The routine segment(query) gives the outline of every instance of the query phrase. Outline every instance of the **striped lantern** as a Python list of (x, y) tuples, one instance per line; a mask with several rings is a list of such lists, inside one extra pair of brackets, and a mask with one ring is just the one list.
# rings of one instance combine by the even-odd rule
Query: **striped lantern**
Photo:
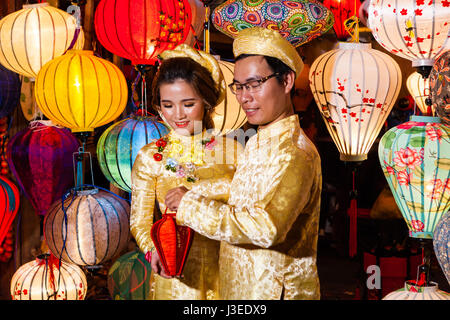
[(73, 186), (74, 182), (73, 165), (73, 153), (78, 151), (80, 145), (77, 139), (69, 130), (52, 125), (50, 121), (35, 121), (30, 124), (30, 126), (18, 132), (8, 143), (7, 158), (9, 166), (19, 185), (31, 203), (37, 214), (43, 216), (54, 202), (60, 199), (64, 192)]
[(402, 78), (400, 69), (397, 63), (386, 54), (371, 48), (371, 44), (357, 43), (348, 43), (340, 42), (338, 48), (325, 53), (318, 57), (311, 66), (309, 76), (312, 93), (329, 132), (340, 153), (340, 159), (344, 161), (361, 161), (367, 159), (367, 154), (378, 135), (395, 102), (400, 90)]
[(21, 83), (19, 77), (16, 73), (11, 71), (0, 65), (0, 118), (2, 118), (10, 115), (13, 111), (19, 104), (20, 98)]
[(44, 234), (46, 242), (51, 252), (56, 256), (67, 262), (83, 266), (91, 266), (100, 265), (126, 249), (129, 239), (129, 216), (130, 206), (128, 202), (112, 193), (94, 188), (76, 191), (72, 189), (70, 194), (63, 202), (57, 201), (52, 205), (44, 219)]
[(135, 251), (129, 252), (117, 259), (108, 271), (108, 289), (111, 297), (115, 300), (149, 300), (151, 295), (150, 291), (151, 283), (151, 264), (145, 259), (145, 255), (137, 250)]
[(114, 124), (107, 129), (101, 136), (98, 141), (97, 148), (97, 155), (100, 167), (106, 178), (117, 187), (127, 192), (131, 192), (131, 170), (139, 150), (145, 145), (163, 137), (169, 133), (169, 128), (163, 123), (158, 121), (153, 117), (145, 117), (132, 115), (132, 116)]
[(450, 7), (447, 0), (372, 0), (369, 5), (368, 20), (369, 26), (376, 41), (388, 51), (398, 56), (412, 61), (412, 66), (418, 68), (423, 68), (427, 77), (434, 60), (444, 48), (447, 41), (450, 27), (449, 21), (450, 11)]
[(450, 211), (442, 216), (435, 228), (433, 236), (433, 246), (436, 258), (449, 284), (450, 284)]
[(243, 126), (247, 121), (245, 113), (234, 95), (229, 88), (228, 85), (233, 82), (234, 74), (234, 63), (218, 60), (222, 72), (227, 86), (225, 99), (217, 106), (213, 110), (211, 115), (214, 125), (214, 135), (225, 135)]
[(18, 211), (20, 203), (20, 196), (18, 188), (8, 179), (2, 175), (0, 175), (0, 244), (2, 243), (8, 233)]
[(23, 9), (12, 13), (4, 17), (0, 22), (0, 59), (0, 63), (12, 71), (30, 78), (35, 78), (43, 65), (55, 58), (63, 55), (70, 45), (74, 37), (77, 26), (76, 20), (73, 16), (66, 12), (51, 6), (46, 2), (41, 3), (23, 5)]
[(430, 107), (426, 104), (426, 100), (429, 96), (430, 90), (429, 78), (423, 78), (423, 76), (417, 72), (413, 72), (407, 79), (406, 83), (408, 91), (409, 91), (421, 113), (424, 115), (434, 115), (434, 110)]
[(379, 143), (378, 153), (381, 166), (395, 200), (408, 226), (411, 238), (432, 239), (435, 227), (440, 219), (450, 208), (450, 127), (441, 123), (438, 117), (412, 116), (410, 121), (392, 128), (385, 133)]
[(126, 106), (128, 97), (128, 89), (125, 77), (120, 69), (112, 63), (104, 59), (94, 56), (93, 51), (85, 50), (69, 50), (66, 54), (51, 61), (42, 68), (36, 79), (35, 91), (36, 101), (43, 114), (57, 124), (69, 128), (74, 132), (89, 132), (114, 120), (122, 113)]
[(414, 281), (406, 281), (404, 288), (398, 290), (390, 293), (383, 298), (383, 300), (450, 300), (450, 294), (439, 289), (438, 284), (434, 282), (430, 282), (428, 286), (422, 286), (416, 285)]
[(61, 261), (61, 265), (59, 265), (60, 261), (53, 256), (48, 254), (44, 254), (38, 256), (35, 260), (22, 265), (14, 274), (12, 278), (10, 287), (12, 300), (84, 300), (87, 292), (87, 279), (81, 268), (75, 265)]

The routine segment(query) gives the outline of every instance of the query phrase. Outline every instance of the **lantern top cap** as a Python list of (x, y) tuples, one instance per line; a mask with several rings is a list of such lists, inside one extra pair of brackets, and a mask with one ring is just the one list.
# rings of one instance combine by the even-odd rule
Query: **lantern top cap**
[(29, 9), (34, 8), (45, 7), (50, 6), (48, 2), (42, 2), (44, 3), (29, 4), (25, 4), (23, 5), (23, 9)]
[(371, 43), (350, 42), (349, 42), (339, 42), (338, 44), (338, 48), (341, 49), (360, 49), (358, 50), (365, 49), (371, 49), (372, 47)]
[(418, 122), (431, 123), (441, 123), (441, 121), (440, 117), (422, 116), (413, 115), (410, 117), (410, 121)]

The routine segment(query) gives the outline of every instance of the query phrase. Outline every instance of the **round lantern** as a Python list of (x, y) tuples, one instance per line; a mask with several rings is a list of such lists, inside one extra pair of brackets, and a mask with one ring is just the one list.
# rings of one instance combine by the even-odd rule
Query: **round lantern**
[(427, 105), (426, 101), (429, 96), (430, 91), (429, 80), (428, 78), (423, 78), (423, 76), (417, 72), (413, 72), (407, 79), (406, 84), (409, 92), (415, 101), (417, 106), (423, 115), (434, 115), (434, 112), (431, 107)]
[(357, 17), (359, 13), (359, 8), (361, 4), (360, 0), (324, 0), (323, 5), (329, 9), (333, 14), (335, 21), (333, 25), (334, 30), (338, 40), (341, 41), (345, 41), (349, 37), (349, 33), (346, 31), (344, 22), (353, 16)]
[(43, 65), (55, 58), (62, 55), (69, 47), (74, 37), (77, 26), (76, 18), (64, 11), (51, 6), (46, 2), (43, 3), (23, 5), (23, 9), (12, 13), (4, 17), (0, 22), (0, 41), (2, 50), (0, 50), (0, 63), (12, 71), (30, 78), (35, 78)]
[(410, 121), (392, 128), (386, 132), (380, 140), (378, 152), (381, 166), (395, 200), (409, 228), (410, 236), (416, 238), (431, 239), (435, 227), (442, 215), (450, 209), (450, 127), (440, 123), (439, 117), (412, 116)]
[(450, 125), (450, 50), (446, 51), (437, 58), (430, 73), (430, 87), (432, 103), (432, 107), (435, 109), (437, 116), (441, 118), (441, 121), (445, 124)]
[(159, 54), (168, 49), (173, 49), (179, 44), (184, 42), (189, 33), (191, 25), (191, 10), (188, 0), (101, 0), (95, 11), (95, 29), (98, 40), (107, 50), (121, 57), (131, 60), (133, 65), (154, 65)]
[(22, 265), (14, 274), (12, 278), (10, 287), (12, 300), (84, 300), (87, 290), (87, 279), (80, 267), (61, 261), (61, 266), (59, 260), (53, 256), (48, 254), (44, 254), (38, 256), (35, 260)]
[(257, 26), (265, 28), (278, 30), (291, 44), (297, 47), (318, 37), (329, 30), (333, 26), (334, 20), (333, 15), (330, 10), (316, 0), (293, 0), (289, 1), (279, 0), (270, 0), (266, 1), (258, 0), (228, 0), (214, 9), (212, 16), (212, 20), (215, 28), (230, 37), (235, 38), (240, 30)]
[(0, 118), (6, 117), (11, 114), (14, 109), (19, 105), (20, 92), (21, 88), (21, 83), (18, 74), (7, 69), (0, 64)]
[(2, 243), (10, 229), (18, 210), (20, 203), (20, 196), (18, 188), (8, 179), (0, 174), (0, 244)]
[(129, 216), (130, 206), (127, 201), (109, 192), (94, 188), (86, 190), (77, 190), (72, 189), (70, 195), (63, 201), (57, 201), (50, 208), (44, 220), (44, 233), (46, 242), (51, 252), (57, 257), (61, 257), (64, 261), (84, 266), (92, 266), (101, 264), (118, 254), (127, 247), (129, 236)]
[(401, 87), (401, 72), (399, 66), (391, 57), (377, 50), (371, 49), (371, 44), (357, 43), (341, 43), (338, 48), (325, 53), (318, 57), (311, 66), (309, 76), (312, 93), (329, 132), (340, 153), (340, 159), (344, 161), (361, 161), (367, 159), (367, 154), (378, 135), (395, 102)]
[(73, 153), (78, 151), (80, 144), (74, 135), (68, 129), (53, 126), (50, 121), (35, 121), (30, 124), (30, 126), (17, 133), (8, 143), (7, 156), (9, 166), (19, 185), (29, 200), (38, 215), (45, 215), (48, 209), (55, 201), (60, 200), (62, 195), (73, 186), (74, 182), (73, 163)]
[(132, 116), (114, 124), (107, 129), (101, 136), (98, 141), (97, 148), (97, 155), (100, 167), (106, 178), (117, 187), (127, 192), (131, 192), (131, 170), (138, 152), (143, 146), (168, 134), (169, 130), (163, 123), (159, 122), (153, 117)]
[(149, 300), (151, 295), (150, 290), (151, 285), (150, 281), (151, 277), (151, 264), (145, 259), (145, 255), (137, 250), (125, 254), (117, 259), (108, 271), (108, 289), (111, 297), (115, 300)]
[(443, 215), (437, 224), (434, 231), (433, 238), (433, 244), (435, 255), (448, 282), (450, 285), (450, 210), (447, 213)]
[(122, 113), (126, 106), (128, 97), (128, 90), (125, 77), (119, 68), (107, 60), (94, 56), (92, 51), (86, 50), (69, 50), (66, 54), (51, 61), (42, 68), (36, 79), (35, 91), (36, 101), (43, 114), (57, 124), (69, 128), (74, 132), (83, 132), (92, 131), (97, 127), (102, 126), (114, 120)]
[(429, 286), (420, 286), (416, 285), (414, 281), (406, 281), (404, 288), (398, 290), (390, 293), (383, 298), (383, 300), (450, 300), (450, 294), (438, 289), (438, 284), (434, 282), (430, 282)]
[(358, 17), (363, 25), (368, 26), (368, 9), (370, 4), (370, 0), (364, 0), (359, 7), (358, 13)]
[(388, 51), (401, 57), (412, 61), (412, 66), (416, 68), (427, 77), (435, 58), (443, 49), (447, 40), (450, 26), (449, 22), (450, 11), (450, 7), (446, 1), (438, 0), (422, 1), (414, 0), (371, 0), (369, 8), (369, 14), (368, 19), (370, 28), (375, 39), (379, 43)]
[(227, 87), (225, 99), (217, 106), (213, 110), (211, 115), (214, 125), (214, 135), (225, 135), (243, 126), (247, 121), (245, 113), (242, 109), (235, 96), (227, 86), (233, 82), (234, 74), (234, 63), (219, 60), (219, 65), (223, 74)]

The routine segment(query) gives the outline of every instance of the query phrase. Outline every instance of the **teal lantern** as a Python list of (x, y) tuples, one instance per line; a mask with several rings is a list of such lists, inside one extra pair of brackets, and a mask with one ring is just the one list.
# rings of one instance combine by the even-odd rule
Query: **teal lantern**
[(145, 255), (141, 252), (136, 250), (127, 253), (118, 258), (110, 268), (108, 272), (108, 289), (111, 297), (115, 300), (150, 300), (151, 274), (151, 264), (145, 259)]
[(152, 142), (165, 136), (169, 131), (166, 125), (161, 122), (157, 121), (155, 117), (131, 115), (132, 116), (114, 124), (107, 129), (100, 137), (97, 146), (97, 155), (100, 167), (103, 173), (108, 180), (117, 187), (127, 192), (131, 192), (131, 171), (136, 157), (140, 149), (147, 144)]
[(422, 239), (433, 239), (433, 233), (436, 225), (444, 213), (450, 210), (450, 127), (440, 122), (438, 117), (412, 116), (409, 122), (404, 123), (392, 128), (385, 133), (380, 141), (378, 150), (380, 163), (396, 202), (408, 226), (411, 237)]

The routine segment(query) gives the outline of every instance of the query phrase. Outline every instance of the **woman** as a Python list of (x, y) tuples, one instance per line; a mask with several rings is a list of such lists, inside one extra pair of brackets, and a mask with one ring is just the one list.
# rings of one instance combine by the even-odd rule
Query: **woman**
[(195, 234), (183, 272), (183, 278), (169, 278), (165, 273), (150, 236), (150, 232), (154, 219), (155, 200), (163, 214), (167, 208), (164, 202), (167, 191), (173, 188), (182, 186), (226, 202), (229, 192), (229, 184), (234, 174), (237, 154), (242, 150), (242, 146), (234, 140), (223, 137), (216, 137), (208, 133), (212, 127), (211, 113), (214, 107), (223, 100), (226, 93), (225, 81), (215, 58), (208, 54), (185, 45), (179, 45), (176, 50), (166, 51), (161, 54), (162, 63), (153, 81), (153, 102), (162, 118), (171, 128), (170, 133), (164, 138), (143, 147), (136, 158), (132, 171), (132, 199), (130, 223), (131, 231), (139, 247), (151, 261), (153, 273), (152, 297), (157, 300), (180, 299), (190, 300), (199, 299), (218, 299), (218, 256), (220, 243), (204, 237), (199, 234)]

